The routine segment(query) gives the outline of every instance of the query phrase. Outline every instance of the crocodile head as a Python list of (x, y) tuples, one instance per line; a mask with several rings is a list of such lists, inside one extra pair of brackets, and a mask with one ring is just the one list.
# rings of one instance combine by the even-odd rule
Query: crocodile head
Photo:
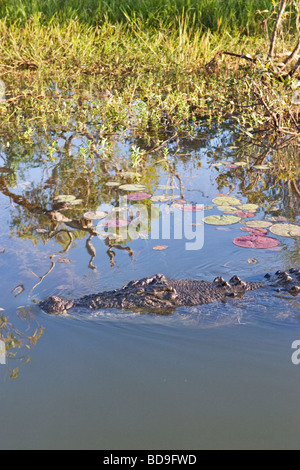
[(57, 314), (62, 313), (69, 309), (73, 307), (74, 303), (74, 300), (67, 300), (57, 296), (52, 296), (39, 303), (40, 308), (45, 311), (52, 314)]
[(274, 275), (266, 274), (265, 277), (267, 280), (267, 284), (275, 288), (277, 292), (285, 291), (290, 293), (291, 295), (296, 296), (300, 293), (300, 269), (292, 268), (288, 271), (277, 271)]

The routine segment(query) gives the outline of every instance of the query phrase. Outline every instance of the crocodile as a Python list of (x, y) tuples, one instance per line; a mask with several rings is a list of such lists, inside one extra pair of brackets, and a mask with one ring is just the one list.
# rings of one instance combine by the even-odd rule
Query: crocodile
[(189, 279), (177, 280), (168, 280), (164, 275), (160, 274), (130, 282), (122, 288), (84, 296), (78, 299), (67, 300), (57, 296), (52, 296), (39, 303), (40, 308), (47, 313), (60, 314), (77, 307), (92, 309), (112, 308), (135, 311), (150, 311), (160, 313), (172, 313), (177, 307), (201, 305), (219, 301), (224, 301), (231, 297), (241, 297), (247, 292), (259, 289), (272, 287), (277, 292), (284, 291), (294, 296), (298, 295), (300, 291), (300, 269), (293, 268), (288, 271), (277, 271), (274, 275), (266, 274), (263, 281), (257, 282), (252, 281), (246, 282), (235, 275), (227, 282), (222, 277), (218, 277), (212, 282)]

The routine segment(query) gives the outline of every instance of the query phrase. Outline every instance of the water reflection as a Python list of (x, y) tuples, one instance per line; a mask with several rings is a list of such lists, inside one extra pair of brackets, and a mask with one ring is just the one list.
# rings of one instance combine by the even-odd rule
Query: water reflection
[[(218, 193), (237, 196), (244, 202), (259, 205), (259, 210), (255, 218), (299, 224), (299, 172), (299, 154), (297, 146), (274, 143), (246, 141), (230, 124), (225, 125), (197, 126), (191, 140), (180, 139), (176, 132), (159, 136), (141, 135), (135, 130), (128, 134), (117, 133), (104, 135), (102, 130), (93, 132), (85, 126), (78, 132), (63, 131), (58, 135), (42, 135), (35, 143), (21, 144), (17, 138), (3, 143), (0, 154), (3, 162), (0, 172), (0, 190), (12, 240), (30, 241), (36, 253), (43, 252), (43, 262), (38, 269), (30, 268), (33, 278), (29, 289), (21, 277), (10, 291), (28, 301), (36, 291), (38, 297), (58, 267), (70, 263), (71, 253), (76, 252), (80, 263), (79, 279), (86, 268), (92, 273), (93, 282), (98, 283), (97, 273), (105, 264), (102, 255), (104, 246), (109, 265), (113, 269), (121, 268), (120, 279), (116, 277), (116, 287), (130, 279), (138, 265), (139, 277), (151, 274), (159, 268), (172, 277), (191, 277), (208, 279), (223, 270), (241, 270), (243, 275), (249, 275), (250, 266), (245, 267), (245, 251), (232, 247), (232, 235), (239, 227), (207, 227), (205, 247), (196, 257), (189, 253), (179, 238), (188, 238), (204, 230), (200, 206), (213, 214), (218, 214), (218, 208), (211, 202)], [(272, 266), (289, 267), (299, 264), (299, 236), (283, 239), (275, 261), (276, 253), (267, 251), (262, 255)], [(155, 240), (150, 238), (155, 224), (162, 224), (163, 216), (170, 226), (168, 241), (161, 231)], [(160, 266), (152, 247), (167, 247), (166, 252), (161, 251)], [(106, 271), (103, 276), (103, 288), (115, 278)], [(182, 232), (182, 217), (189, 217), (184, 221), (191, 231)], [(2, 255), (19, 262), (17, 251), (13, 257), (4, 251)], [(127, 273), (128, 266), (134, 266), (131, 274)], [(69, 269), (69, 284), (74, 276)], [(99, 217), (99, 213), (107, 212), (107, 217)], [(121, 201), (126, 198), (125, 208)]]

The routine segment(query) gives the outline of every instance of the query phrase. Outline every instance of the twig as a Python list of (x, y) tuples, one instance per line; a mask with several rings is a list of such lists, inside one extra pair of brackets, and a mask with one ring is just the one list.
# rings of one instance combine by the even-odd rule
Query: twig
[(300, 192), (294, 179), (292, 180), (291, 181), (291, 182), (295, 191), (298, 195), (300, 198)]
[(285, 66), (285, 67), (289, 64), (296, 58), (299, 53), (300, 49), (300, 41), (298, 38), (298, 41), (293, 51), (292, 52), (283, 62)]
[(215, 54), (215, 56), (210, 61), (210, 62), (205, 65), (205, 68), (209, 68), (215, 63), (217, 58), (222, 55), (227, 55), (247, 60), (253, 63), (254, 63), (258, 62), (256, 58), (252, 58), (250, 55), (240, 54), (235, 53), (227, 51), (220, 51)]

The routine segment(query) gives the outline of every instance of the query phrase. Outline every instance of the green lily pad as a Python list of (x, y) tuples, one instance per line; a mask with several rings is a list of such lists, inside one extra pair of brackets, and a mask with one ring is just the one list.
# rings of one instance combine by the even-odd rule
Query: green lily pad
[(274, 234), (285, 237), (300, 237), (300, 226), (293, 224), (283, 223), (281, 224), (275, 224), (270, 227), (270, 231)]
[(241, 218), (233, 215), (214, 215), (212, 216), (208, 216), (203, 219), (203, 220), (206, 224), (213, 225), (230, 225), (235, 224), (241, 221)]
[(122, 177), (125, 178), (132, 178), (141, 177), (141, 174), (133, 171), (125, 171), (122, 173)]
[(253, 168), (260, 170), (269, 170), (270, 168), (270, 166), (268, 165), (254, 165)]
[(62, 194), (55, 197), (54, 200), (61, 203), (69, 203), (77, 199), (76, 198), (76, 197), (72, 195), (66, 195)]
[(254, 211), (258, 210), (259, 208), (260, 207), (256, 204), (252, 204), (248, 203), (246, 204), (241, 204), (238, 209), (240, 210), (253, 212)]
[(212, 166), (217, 167), (219, 167), (225, 165), (231, 164), (231, 162), (229, 161), (224, 161), (220, 162), (217, 162), (212, 164)]
[(124, 184), (120, 186), (119, 185), (119, 189), (126, 191), (134, 192), (145, 191), (146, 189), (145, 185), (139, 184)]
[(212, 202), (218, 205), (232, 206), (241, 204), (238, 198), (227, 196), (225, 197), (217, 197), (212, 200)]
[(271, 227), (272, 223), (264, 220), (256, 220), (252, 221), (249, 221), (245, 222), (245, 224), (247, 227), (256, 228), (266, 228)]
[(100, 220), (104, 218), (108, 215), (108, 213), (103, 211), (89, 211), (84, 214), (84, 218), (88, 220)]
[(166, 190), (173, 190), (174, 188), (174, 186), (170, 185), (158, 185), (157, 189)]
[(181, 196), (175, 195), (170, 195), (162, 194), (160, 195), (155, 195), (151, 197), (151, 201), (156, 202), (166, 202), (171, 201)]
[(224, 205), (219, 205), (221, 206), (217, 206), (217, 209), (220, 211), (227, 213), (233, 213), (233, 214), (237, 212), (238, 210), (238, 208), (236, 207)]
[(105, 186), (110, 187), (116, 187), (120, 186), (120, 183), (112, 181), (105, 183)]
[(81, 199), (74, 199), (76, 200), (72, 200), (66, 203), (69, 205), (74, 206), (79, 205), (83, 203), (83, 200)]

